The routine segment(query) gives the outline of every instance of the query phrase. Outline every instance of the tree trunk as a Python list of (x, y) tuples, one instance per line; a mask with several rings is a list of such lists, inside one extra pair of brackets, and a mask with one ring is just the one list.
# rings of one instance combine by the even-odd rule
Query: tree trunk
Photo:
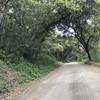
[(89, 61), (91, 61), (91, 56), (88, 48), (89, 47), (85, 48), (85, 50), (87, 54)]

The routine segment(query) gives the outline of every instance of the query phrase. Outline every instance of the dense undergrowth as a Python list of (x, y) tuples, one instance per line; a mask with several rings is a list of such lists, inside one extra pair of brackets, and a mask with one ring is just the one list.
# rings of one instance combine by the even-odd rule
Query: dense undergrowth
[(28, 82), (32, 80), (34, 80), (42, 76), (47, 74), (51, 71), (58, 67), (60, 66), (58, 65), (62, 64), (55, 60), (57, 59), (54, 58), (49, 57), (51, 56), (46, 56), (40, 55), (42, 56), (39, 56), (35, 62), (34, 63), (34, 64), (24, 60), (24, 61), (17, 63), (13, 63), (7, 64), (2, 61), (0, 61), (0, 93), (4, 93), (9, 91), (13, 88), (17, 86), (18, 84), (22, 84), (26, 82)]

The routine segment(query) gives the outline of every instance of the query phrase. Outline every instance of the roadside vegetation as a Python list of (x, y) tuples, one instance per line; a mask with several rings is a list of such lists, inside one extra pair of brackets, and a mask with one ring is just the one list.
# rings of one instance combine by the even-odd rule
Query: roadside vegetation
[(100, 0), (0, 0), (0, 94), (10, 91), (12, 88), (18, 86), (18, 84), (22, 84), (38, 78), (49, 73), (51, 71), (58, 67), (59, 67), (60, 62), (66, 62), (77, 61), (82, 63), (83, 65), (84, 63), (88, 64), (92, 62), (100, 62)]
[(42, 57), (37, 58), (40, 60), (38, 62), (34, 63), (34, 64), (27, 61), (24, 61), (16, 63), (10, 64), (12, 63), (8, 64), (7, 64), (2, 61), (0, 61), (0, 93), (3, 93), (8, 92), (17, 86), (26, 82), (28, 82), (36, 79), (47, 74), (51, 71), (52, 71), (56, 68), (58, 68), (61, 63), (57, 61), (55, 61), (57, 60), (48, 56), (43, 57), (41, 58)]

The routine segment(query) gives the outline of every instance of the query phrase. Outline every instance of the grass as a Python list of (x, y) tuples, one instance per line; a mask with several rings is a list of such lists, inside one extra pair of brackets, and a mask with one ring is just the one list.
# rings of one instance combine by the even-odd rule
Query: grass
[[(60, 63), (56, 61), (57, 60), (48, 56), (43, 56), (41, 55), (35, 62), (34, 64), (27, 62), (29, 61), (24, 61), (16, 64), (12, 64), (8, 65), (0, 62), (0, 67), (2, 70), (0, 74), (0, 93), (4, 93), (10, 91), (11, 89), (11, 88), (15, 87), (15, 84), (22, 84), (26, 82), (28, 82), (32, 80), (34, 80), (47, 74), (51, 71), (58, 67)], [(8, 72), (9, 67), (10, 69)]]
[(83, 64), (89, 64), (90, 66), (91, 62), (87, 59), (83, 59), (78, 63)]
[(11, 87), (11, 85), (4, 77), (0, 76), (0, 93), (4, 93), (8, 91), (9, 91), (9, 90)]
[(57, 64), (51, 65), (53, 66), (50, 65), (46, 66), (33, 64), (25, 62), (21, 63), (13, 65), (14, 70), (16, 70), (18, 77), (18, 81), (19, 83), (23, 83), (27, 81), (36, 79), (44, 75), (45, 75), (54, 69), (55, 69)]

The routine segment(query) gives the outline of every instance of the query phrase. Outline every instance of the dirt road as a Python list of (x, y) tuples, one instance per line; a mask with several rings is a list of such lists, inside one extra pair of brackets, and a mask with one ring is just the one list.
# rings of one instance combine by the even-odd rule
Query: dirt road
[(41, 81), (33, 82), (31, 86), (19, 96), (15, 98), (11, 99), (14, 100), (100, 100), (100, 68), (95, 68), (97, 67), (83, 65), (72, 63), (68, 64), (65, 64), (61, 67), (43, 79), (39, 80)]

